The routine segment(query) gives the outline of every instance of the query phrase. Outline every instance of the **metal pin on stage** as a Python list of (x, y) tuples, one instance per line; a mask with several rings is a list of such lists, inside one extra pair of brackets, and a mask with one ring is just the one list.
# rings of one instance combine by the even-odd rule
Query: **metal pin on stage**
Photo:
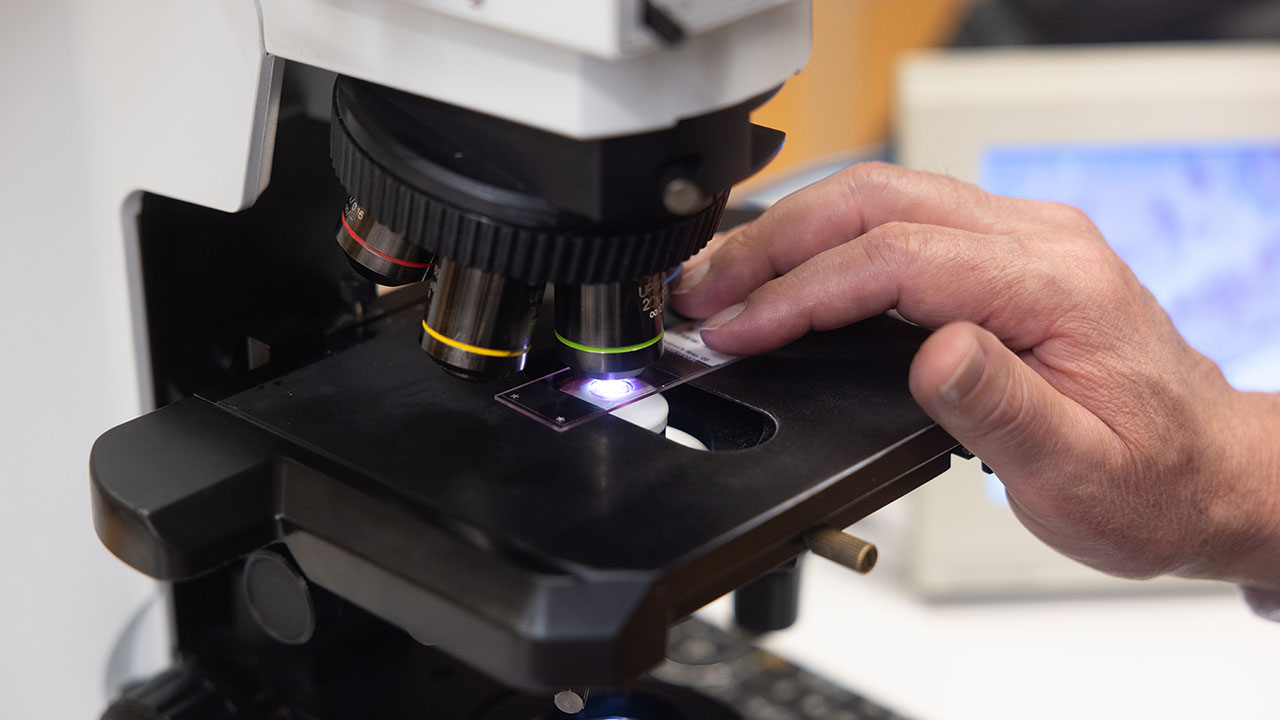
[(874, 544), (828, 526), (823, 526), (811, 530), (804, 535), (803, 542), (814, 553), (864, 575), (873, 568), (878, 558), (878, 552)]

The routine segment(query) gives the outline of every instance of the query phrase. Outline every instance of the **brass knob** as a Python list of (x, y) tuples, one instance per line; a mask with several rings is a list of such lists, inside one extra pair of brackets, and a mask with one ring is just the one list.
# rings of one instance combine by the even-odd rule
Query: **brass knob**
[(803, 543), (816, 554), (846, 567), (856, 572), (865, 574), (873, 568), (878, 558), (878, 552), (874, 544), (831, 527), (824, 526), (812, 529), (803, 536)]

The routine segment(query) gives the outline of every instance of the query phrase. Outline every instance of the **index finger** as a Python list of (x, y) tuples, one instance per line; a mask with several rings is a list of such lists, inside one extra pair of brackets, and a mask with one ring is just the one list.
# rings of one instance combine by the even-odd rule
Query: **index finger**
[(757, 220), (719, 239), (717, 245), (689, 261), (681, 284), (672, 291), (672, 303), (679, 313), (692, 317), (705, 317), (745, 298), (752, 290), (819, 254), (891, 222), (904, 222), (943, 227), (990, 235), (1012, 234), (1034, 226), (1079, 229), (1093, 226), (1082, 212), (1064, 206), (992, 195), (974, 185), (940, 175), (906, 169), (882, 163), (858, 164), (781, 200)]
[(818, 254), (783, 276), (773, 279), (751, 292), (748, 300), (724, 310), (704, 323), (702, 336), (713, 349), (732, 354), (754, 354), (780, 347), (813, 330), (832, 330), (894, 308), (911, 322), (933, 329), (958, 320), (980, 324), (1016, 352), (1029, 349), (1062, 332), (1062, 326), (1079, 321), (1081, 308), (1107, 322), (1091, 328), (1085, 344), (1109, 339), (1108, 332), (1128, 332), (1121, 323), (1111, 321), (1113, 309), (1126, 302), (1117, 294), (1137, 285), (1131, 274), (1116, 275), (1122, 264), (1105, 244), (1060, 231), (1034, 231), (1029, 234), (988, 235), (942, 227), (908, 223), (886, 223), (851, 242)]

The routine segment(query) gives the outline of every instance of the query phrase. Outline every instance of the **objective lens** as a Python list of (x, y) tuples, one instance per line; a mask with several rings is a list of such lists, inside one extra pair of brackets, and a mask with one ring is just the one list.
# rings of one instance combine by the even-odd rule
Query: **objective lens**
[(490, 380), (523, 369), (544, 288), (461, 265), (455, 262), (442, 260), (437, 266), (433, 292), (422, 323), (421, 347), (450, 373), (472, 380)]
[(382, 285), (397, 286), (424, 280), (432, 267), (430, 252), (409, 243), (401, 236), (375, 220), (372, 215), (359, 206), (354, 198), (349, 198), (343, 212), (341, 225), (337, 231), (337, 239), (354, 268), (369, 280)]
[(663, 275), (659, 273), (628, 282), (557, 286), (555, 295), (556, 331), (561, 357), (569, 366), (591, 377), (613, 379), (637, 375), (662, 356), (664, 293)]

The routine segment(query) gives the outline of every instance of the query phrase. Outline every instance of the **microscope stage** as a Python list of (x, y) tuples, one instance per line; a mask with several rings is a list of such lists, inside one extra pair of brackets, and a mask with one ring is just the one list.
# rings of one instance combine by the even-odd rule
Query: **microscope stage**
[(944, 471), (955, 443), (918, 408), (907, 390), (908, 364), (926, 332), (883, 316), (839, 331), (816, 333), (773, 353), (742, 360), (671, 391), (672, 421), (706, 442), (714, 451), (696, 451), (607, 415), (560, 434), (495, 401), (494, 394), (526, 381), (520, 377), (484, 384), (464, 382), (440, 372), (417, 346), (418, 309), (411, 307), (373, 338), (263, 384), (219, 400), (192, 397), (115, 428), (97, 441), (91, 458), (96, 526), (105, 544), (130, 565), (161, 580), (191, 578), (272, 543), (283, 542), (309, 580), (511, 685), (538, 688), (615, 685), (636, 677), (664, 658), (667, 627), (682, 617), (804, 551), (800, 536), (815, 526), (845, 527)]

